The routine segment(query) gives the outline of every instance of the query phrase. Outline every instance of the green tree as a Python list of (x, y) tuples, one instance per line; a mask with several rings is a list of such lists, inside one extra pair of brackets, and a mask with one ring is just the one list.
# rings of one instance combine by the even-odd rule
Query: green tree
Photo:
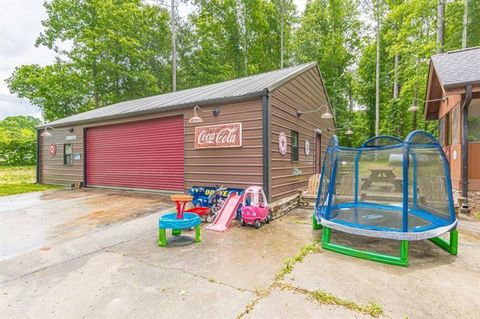
[[(341, 0), (313, 0), (308, 3), (300, 21), (300, 25), (295, 35), (295, 53), (297, 62), (306, 62), (317, 61), (321, 70), (329, 97), (336, 114), (338, 125), (342, 127), (352, 124), (353, 118), (349, 110), (349, 96), (352, 92), (351, 81), (352, 75), (361, 43), (361, 37), (359, 33), (362, 25), (360, 21), (357, 1)], [(342, 143), (344, 137), (340, 134)]]
[[(170, 45), (169, 17), (166, 10), (158, 6), (148, 4), (139, 0), (53, 0), (44, 4), (47, 12), (47, 19), (42, 22), (44, 30), (37, 39), (36, 44), (48, 47), (57, 53), (57, 61), (53, 65), (43, 68), (34, 65), (17, 68), (11, 78), (7, 80), (11, 91), (28, 99), (42, 109), (47, 120), (52, 120), (87, 109), (102, 106), (121, 101), (165, 92), (170, 89), (170, 68), (169, 63)], [(59, 102), (55, 105), (52, 104), (54, 98)], [(62, 83), (73, 79), (73, 83)], [(68, 95), (60, 91), (67, 89)], [(78, 93), (73, 92), (71, 88), (76, 88)]]
[(41, 123), (39, 119), (29, 116), (12, 116), (0, 121), (0, 164), (13, 165), (30, 165), (35, 163), (36, 145), (36, 131), (35, 127)]

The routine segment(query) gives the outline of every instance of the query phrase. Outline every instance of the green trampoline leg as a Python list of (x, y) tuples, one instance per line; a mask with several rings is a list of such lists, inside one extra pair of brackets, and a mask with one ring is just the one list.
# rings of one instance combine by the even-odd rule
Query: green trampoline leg
[(451, 230), (449, 235), (449, 239), (448, 241), (440, 237), (431, 238), (430, 241), (431, 241), (441, 248), (453, 255), (457, 255), (458, 251), (458, 230), (454, 229), (456, 230)]
[(160, 247), (164, 247), (167, 246), (166, 231), (166, 229), (159, 229), (159, 237), (158, 244)]
[(408, 246), (409, 242), (405, 240), (400, 241), (400, 256), (395, 256), (356, 249), (351, 247), (345, 246), (339, 244), (335, 244), (330, 242), (331, 234), (331, 229), (324, 226), (322, 236), (322, 246), (324, 249), (350, 256), (369, 260), (393, 265), (404, 266), (404, 267), (408, 266)]
[(200, 225), (197, 225), (195, 228), (195, 242), (200, 242), (201, 240), (201, 229)]
[(172, 229), (172, 234), (173, 236), (177, 236), (181, 235), (181, 230), (177, 229)]
[(322, 229), (322, 225), (318, 223), (316, 219), (314, 214), (312, 214), (312, 226), (313, 230), (317, 230)]

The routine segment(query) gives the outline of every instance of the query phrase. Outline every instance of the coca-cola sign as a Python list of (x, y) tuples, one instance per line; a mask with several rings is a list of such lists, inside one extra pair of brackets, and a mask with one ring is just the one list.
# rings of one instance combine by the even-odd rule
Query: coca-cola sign
[(216, 125), (196, 127), (195, 130), (195, 149), (218, 148), (227, 148), (242, 147), (242, 123), (230, 123), (226, 124)]

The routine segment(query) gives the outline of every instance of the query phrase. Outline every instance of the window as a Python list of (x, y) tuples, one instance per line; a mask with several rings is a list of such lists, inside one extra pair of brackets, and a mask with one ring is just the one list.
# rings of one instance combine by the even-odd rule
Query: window
[(470, 104), (468, 112), (468, 140), (469, 142), (473, 142), (480, 141), (480, 99), (474, 99)]
[(294, 161), (298, 161), (299, 159), (299, 143), (298, 132), (296, 131), (291, 131), (291, 148), (292, 146), (291, 155), (291, 160)]
[(440, 141), (442, 146), (447, 146), (451, 145), (451, 128), (450, 115), (448, 112), (441, 120), (440, 126), (441, 134), (443, 129), (443, 136), (441, 136), (441, 141)]
[(442, 146), (445, 146), (445, 117), (443, 118), (441, 118), (439, 124), (439, 141)]
[(72, 165), (72, 144), (64, 144), (64, 165)]
[(460, 128), (459, 130), (460, 124), (460, 118), (459, 114), (460, 106), (458, 105), (452, 109), (451, 114), (451, 135), (452, 143), (453, 145), (458, 144), (460, 144)]

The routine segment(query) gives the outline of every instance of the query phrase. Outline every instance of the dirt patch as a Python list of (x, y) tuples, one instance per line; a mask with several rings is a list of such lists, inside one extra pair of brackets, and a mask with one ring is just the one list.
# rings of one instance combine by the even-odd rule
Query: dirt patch
[[(51, 237), (55, 237), (55, 239), (70, 239), (78, 237), (96, 228), (104, 227), (112, 224), (127, 221), (144, 216), (171, 208), (173, 209), (173, 204), (166, 195), (120, 192), (113, 192), (109, 191), (98, 196), (87, 196), (81, 204), (85, 206), (87, 210), (91, 210), (80, 216), (70, 219), (65, 222), (55, 226), (52, 230)], [(84, 193), (89, 191), (79, 191)], [(99, 195), (96, 190), (95, 194)]]

